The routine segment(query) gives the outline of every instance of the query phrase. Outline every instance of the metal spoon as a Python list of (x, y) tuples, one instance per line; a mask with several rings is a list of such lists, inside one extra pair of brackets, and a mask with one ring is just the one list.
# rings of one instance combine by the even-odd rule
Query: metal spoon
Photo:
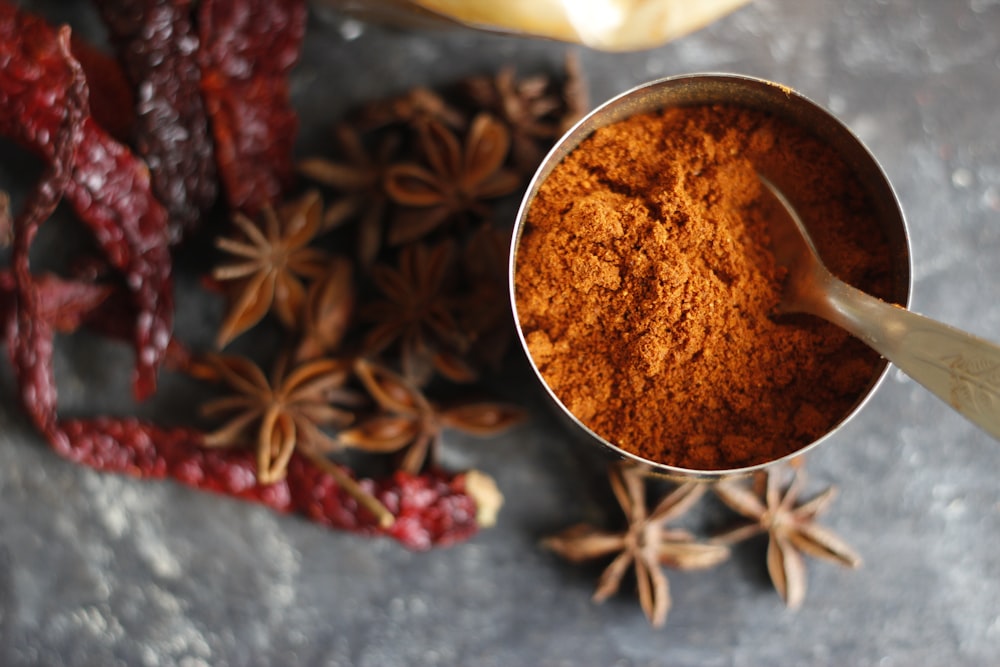
[(850, 332), (993, 437), (1000, 440), (1000, 346), (876, 298), (838, 279), (824, 266), (806, 229), (792, 205), (779, 189), (763, 175), (760, 181), (788, 213), (768, 216), (774, 254), (779, 265), (787, 268), (788, 272), (779, 308), (780, 312), (802, 312), (816, 315)]

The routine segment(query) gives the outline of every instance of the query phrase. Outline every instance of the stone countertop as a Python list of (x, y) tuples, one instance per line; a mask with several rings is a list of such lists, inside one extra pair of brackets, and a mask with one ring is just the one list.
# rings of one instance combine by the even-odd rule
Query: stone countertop
[[(6, 665), (296, 665), (617, 665), (979, 665), (995, 663), (1000, 643), (1000, 484), (1000, 447), (895, 369), (859, 416), (809, 458), (810, 492), (835, 482), (842, 492), (824, 521), (861, 551), (866, 563), (857, 572), (810, 560), (808, 598), (799, 612), (785, 611), (763, 570), (763, 541), (738, 548), (733, 560), (707, 573), (669, 572), (674, 605), (665, 629), (649, 628), (626, 581), (621, 594), (598, 606), (589, 600), (601, 565), (574, 567), (537, 548), (538, 539), (584, 517), (605, 517), (604, 500), (590, 493), (595, 480), (560, 426), (539, 406), (530, 425), (490, 442), (449, 438), (442, 456), (450, 468), (478, 467), (495, 476), (508, 499), (497, 526), (463, 545), (428, 553), (410, 553), (391, 541), (331, 532), (296, 518), (182, 488), (92, 472), (59, 459), (34, 435), (14, 406), (12, 378), (4, 365), (0, 429), (0, 663)], [(705, 29), (657, 49), (620, 55), (579, 50), (595, 102), (664, 75), (704, 71), (738, 72), (786, 83), (833, 111), (868, 144), (896, 189), (910, 225), (914, 276), (912, 308), (985, 337), (1000, 340), (1000, 63), (1000, 3), (995, 0), (759, 0)], [(300, 148), (324, 140), (331, 124), (350, 108), (418, 84), (440, 85), (511, 62), (524, 72), (556, 70), (567, 47), (559, 44), (467, 32), (406, 32), (365, 25), (340, 14), (312, 15), (303, 59), (291, 82), (303, 125)], [(126, 400), (130, 351), (86, 338), (62, 345), (57, 360), (65, 409), (119, 411)], [(24, 3), (56, 20), (69, 20), (83, 34), (102, 34), (90, 9), (51, 0)], [(515, 359), (499, 383), (501, 391), (542, 404), (523, 363)], [(197, 304), (180, 312), (178, 325), (208, 335), (219, 314), (208, 304)], [(0, 160), (0, 185), (17, 195), (32, 182), (11, 160)], [(177, 406), (169, 398), (140, 410), (165, 415)]]

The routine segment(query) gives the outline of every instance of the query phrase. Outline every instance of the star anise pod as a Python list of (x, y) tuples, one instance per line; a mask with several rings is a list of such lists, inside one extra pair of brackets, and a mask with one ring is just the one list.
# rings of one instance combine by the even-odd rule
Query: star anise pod
[(455, 129), (465, 128), (466, 120), (462, 113), (451, 106), (435, 92), (425, 87), (415, 87), (402, 95), (384, 100), (377, 101), (364, 106), (357, 115), (356, 122), (359, 128), (365, 131), (377, 129), (389, 125), (400, 125), (415, 126), (429, 120), (439, 122)]
[(304, 453), (321, 454), (340, 449), (338, 441), (321, 429), (328, 427), (343, 427), (353, 422), (354, 412), (338, 407), (337, 403), (355, 405), (359, 403), (358, 397), (344, 386), (351, 375), (351, 363), (327, 358), (315, 359), (290, 369), (283, 356), (275, 366), (270, 378), (252, 361), (244, 357), (229, 355), (209, 355), (204, 362), (209, 371), (201, 375), (214, 376), (235, 392), (231, 395), (209, 401), (202, 406), (202, 414), (207, 417), (217, 417), (228, 414), (233, 415), (223, 426), (205, 436), (206, 445), (212, 447), (240, 446), (250, 441), (257, 445), (258, 481), (264, 485), (284, 479), (288, 462), (295, 448)]
[(343, 430), (337, 436), (342, 445), (373, 453), (390, 453), (403, 452), (399, 465), (400, 470), (416, 474), (429, 463), (433, 464), (443, 431), (453, 429), (472, 435), (485, 437), (495, 435), (523, 421), (525, 415), (521, 409), (499, 403), (487, 402), (468, 403), (448, 408), (439, 408), (432, 404), (416, 386), (385, 367), (360, 358), (355, 364), (355, 373), (383, 412), (352, 428)]
[(559, 136), (585, 115), (589, 108), (589, 93), (577, 51), (567, 51), (565, 62), (565, 77), (561, 86), (557, 86), (548, 76), (538, 75), (517, 79), (514, 67), (505, 67), (493, 76), (477, 76), (466, 79), (459, 85), (463, 95), (481, 110), (493, 113), (505, 123), (511, 132), (512, 142), (511, 156), (514, 165), (522, 174), (534, 173), (545, 153)]
[(351, 262), (345, 258), (332, 258), (324, 275), (311, 283), (308, 289), (302, 314), (302, 333), (294, 356), (297, 361), (305, 361), (336, 351), (346, 334), (353, 317), (356, 299)]
[(217, 247), (236, 258), (234, 262), (221, 265), (212, 272), (217, 281), (234, 282), (236, 289), (227, 314), (217, 336), (217, 345), (221, 348), (260, 321), (268, 312), (273, 311), (286, 327), (296, 330), (305, 296), (304, 279), (317, 279), (323, 275), (329, 260), (325, 253), (308, 245), (319, 229), (322, 205), (319, 195), (313, 191), (275, 211), (269, 207), (263, 208), (259, 223), (238, 212), (232, 220), (241, 234), (237, 237), (221, 237), (216, 240)]
[(202, 412), (207, 417), (236, 413), (224, 426), (206, 435), (204, 441), (207, 447), (240, 447), (252, 443), (257, 447), (258, 463), (257, 478), (263, 485), (284, 479), (291, 454), (296, 450), (333, 478), (337, 484), (377, 517), (382, 527), (392, 526), (393, 514), (376, 498), (325, 456), (326, 451), (339, 448), (339, 444), (320, 428), (346, 425), (353, 421), (353, 413), (336, 405), (358, 406), (361, 398), (343, 386), (350, 375), (350, 363), (329, 359), (315, 359), (288, 370), (285, 357), (280, 358), (269, 380), (255, 363), (246, 358), (235, 356), (210, 355), (187, 364), (186, 370), (196, 378), (224, 383), (234, 391), (233, 395), (203, 403)]
[(681, 516), (697, 503), (704, 493), (704, 485), (692, 482), (678, 486), (660, 501), (651, 512), (647, 509), (645, 479), (639, 467), (623, 464), (610, 466), (609, 477), (612, 489), (628, 521), (628, 527), (622, 532), (607, 532), (586, 524), (579, 524), (543, 541), (544, 546), (570, 561), (580, 562), (617, 554), (601, 575), (593, 600), (599, 603), (618, 591), (622, 578), (631, 565), (635, 570), (640, 604), (651, 625), (663, 626), (671, 605), (668, 581), (663, 571), (663, 566), (684, 570), (705, 569), (719, 564), (729, 556), (729, 549), (723, 545), (698, 543), (690, 532), (666, 526), (669, 522)]
[(324, 213), (322, 226), (324, 230), (335, 228), (352, 219), (357, 219), (357, 258), (360, 265), (366, 268), (373, 263), (382, 243), (384, 217), (388, 200), (384, 186), (386, 170), (391, 163), (399, 145), (399, 135), (392, 133), (386, 135), (373, 154), (369, 154), (357, 130), (346, 124), (336, 126), (335, 133), (343, 158), (340, 163), (317, 157), (304, 159), (298, 165), (299, 171), (309, 178), (340, 192), (342, 196), (330, 204)]
[(484, 218), (490, 213), (484, 202), (513, 192), (522, 181), (517, 174), (503, 167), (510, 145), (510, 133), (502, 123), (489, 114), (479, 114), (473, 119), (463, 145), (451, 130), (440, 122), (429, 120), (418, 125), (420, 151), (427, 165), (410, 162), (393, 165), (386, 173), (386, 189), (391, 199), (403, 207), (390, 222), (388, 239), (389, 245), (400, 245), (419, 239), (450, 221), (473, 216)]
[(794, 469), (791, 483), (785, 489), (781, 488), (784, 469), (775, 468), (758, 475), (754, 489), (736, 481), (725, 481), (716, 484), (714, 488), (719, 498), (734, 511), (752, 520), (749, 524), (737, 527), (715, 538), (716, 543), (731, 544), (762, 533), (768, 533), (767, 567), (771, 580), (788, 607), (794, 609), (800, 606), (805, 597), (807, 582), (804, 554), (824, 559), (853, 568), (860, 566), (861, 557), (836, 534), (815, 522), (816, 518), (826, 510), (836, 495), (836, 487), (829, 487), (822, 493), (805, 503), (796, 505), (805, 483), (805, 472), (799, 468)]
[(446, 292), (447, 280), (453, 264), (454, 244), (447, 241), (431, 246), (415, 243), (400, 250), (397, 267), (379, 264), (372, 268), (371, 279), (384, 298), (370, 301), (360, 309), (359, 316), (372, 324), (364, 339), (365, 352), (370, 355), (377, 354), (398, 343), (403, 374), (410, 380), (423, 385), (434, 371), (437, 353), (442, 350), (462, 350), (466, 345), (451, 310), (450, 295)]
[(463, 92), (476, 106), (497, 116), (505, 123), (511, 134), (513, 163), (521, 173), (531, 173), (537, 168), (547, 147), (560, 134), (560, 125), (557, 115), (563, 104), (559, 96), (552, 92), (549, 78), (541, 75), (517, 79), (514, 67), (503, 67), (495, 76), (476, 76), (465, 80), (462, 86)]

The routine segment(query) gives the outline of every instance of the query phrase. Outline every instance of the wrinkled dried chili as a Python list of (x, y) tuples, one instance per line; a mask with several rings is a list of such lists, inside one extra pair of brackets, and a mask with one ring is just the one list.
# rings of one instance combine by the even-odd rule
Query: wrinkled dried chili
[(71, 52), (83, 69), (90, 93), (89, 98), (90, 113), (96, 122), (112, 136), (120, 142), (127, 142), (132, 135), (135, 122), (135, 104), (131, 86), (118, 62), (111, 56), (98, 49), (75, 34), (71, 35)]
[[(68, 333), (77, 330), (112, 293), (113, 289), (108, 285), (62, 279), (52, 274), (32, 275), (32, 290), (36, 296), (37, 308), (35, 315), (38, 319), (47, 323), (58, 332)], [(14, 274), (11, 270), (2, 270), (0, 274), (0, 322), (4, 322), (15, 315), (18, 304), (17, 289)]]
[[(110, 264), (123, 273), (137, 309), (134, 339), (137, 356), (133, 387), (137, 398), (149, 397), (156, 388), (156, 372), (170, 338), (173, 320), (173, 301), (166, 211), (151, 193), (147, 166), (88, 117), (83, 118), (77, 156), (65, 194), (78, 216), (90, 227)], [(51, 162), (56, 158), (57, 144), (54, 140), (64, 120), (71, 82), (54, 30), (41, 19), (0, 2), (0, 132)]]
[[(296, 453), (289, 463), (287, 478), (279, 484), (258, 485), (253, 458), (242, 451), (214, 451), (203, 448), (203, 433), (188, 429), (166, 429), (132, 419), (56, 420), (56, 388), (51, 366), (54, 332), (71, 331), (84, 323), (119, 338), (133, 318), (121, 288), (48, 276), (31, 276), (28, 265), (28, 250), (38, 225), (50, 216), (63, 193), (93, 228), (114, 267), (134, 267), (133, 250), (140, 255), (152, 250), (165, 253), (169, 279), (169, 259), (165, 233), (153, 234), (154, 222), (167, 220), (163, 213), (142, 215), (159, 205), (150, 194), (145, 165), (108, 137), (87, 113), (87, 83), (69, 53), (67, 28), (58, 41), (40, 20), (18, 13), (0, 0), (0, 105), (0, 130), (46, 158), (48, 170), (15, 226), (14, 273), (0, 272), (0, 309), (26, 409), (55, 448), (63, 457), (103, 470), (124, 472), (152, 478), (169, 477), (196, 487), (262, 503), (280, 511), (297, 512), (325, 525), (366, 534), (385, 534), (416, 550), (462, 541), (478, 530), (481, 488), (470, 474), (451, 475), (435, 469), (417, 476), (400, 472), (381, 480), (360, 479), (357, 483), (388, 509), (394, 520), (390, 526), (362, 507), (344, 486), (355, 477), (347, 468), (333, 464), (341, 476)], [(115, 214), (125, 213), (133, 198), (149, 200), (140, 209), (136, 229), (114, 229)], [(182, 356), (186, 353), (170, 340), (169, 329), (159, 332), (160, 360), (166, 355)], [(150, 277), (127, 272), (128, 288), (138, 292)], [(58, 73), (52, 43), (61, 60), (72, 76)], [(101, 201), (101, 195), (126, 198), (125, 204)], [(32, 63), (26, 53), (40, 54), (39, 63)], [(96, 212), (96, 222), (80, 211)], [(140, 324), (151, 326), (148, 311)], [(80, 201), (88, 192), (96, 201)], [(40, 120), (27, 112), (41, 110)], [(248, 208), (270, 200), (262, 197)], [(289, 166), (291, 139), (287, 134)]]
[(217, 194), (217, 186), (214, 154), (200, 89), (200, 71), (197, 61), (198, 40), (191, 22), (191, 4), (189, 0), (96, 0), (117, 51), (137, 96), (134, 147), (149, 165), (154, 193), (167, 209), (171, 219), (171, 238), (176, 241), (183, 231), (195, 227), (202, 213), (210, 208)]
[(298, 59), (305, 28), (307, 11), (303, 0), (203, 0), (198, 10), (198, 31), (201, 42), (198, 57), (201, 67), (201, 83), (206, 107), (211, 119), (219, 173), (230, 208), (253, 214), (265, 204), (274, 204), (287, 189), (293, 178), (292, 150), (299, 121), (289, 99), (288, 73)]
[(41, 224), (51, 216), (72, 181), (74, 159), (83, 137), (82, 122), (87, 113), (87, 88), (81, 67), (70, 54), (69, 29), (64, 27), (55, 38), (54, 45), (59, 64), (70, 82), (66, 89), (64, 115), (54, 136), (51, 160), (13, 224), (12, 265), (16, 312), (7, 322), (8, 343), (16, 377), (20, 388), (23, 407), (41, 431), (54, 442), (58, 439), (56, 420), (56, 389), (52, 366), (52, 344), (54, 333), (52, 323), (40, 317), (41, 306), (36, 285), (30, 270), (30, 247)]
[[(383, 534), (395, 538), (410, 548), (419, 550), (452, 543), (466, 538), (477, 531), (476, 502), (467, 491), (464, 476), (435, 471), (417, 475), (399, 473), (381, 480), (361, 479), (357, 482), (386, 506), (396, 519), (390, 527), (382, 528), (374, 515), (364, 509), (325, 472), (301, 455), (295, 454), (289, 463), (287, 479), (271, 484), (257, 483), (255, 458), (249, 449), (207, 449), (202, 445), (203, 434), (196, 430), (181, 428), (166, 429), (136, 420), (95, 419), (91, 420), (69, 420), (60, 424), (74, 446), (64, 454), (70, 459), (103, 471), (125, 473), (148, 478), (171, 478), (193, 487), (263, 504), (278, 511), (296, 513), (327, 526), (364, 534)], [(344, 473), (353, 476), (345, 467)]]

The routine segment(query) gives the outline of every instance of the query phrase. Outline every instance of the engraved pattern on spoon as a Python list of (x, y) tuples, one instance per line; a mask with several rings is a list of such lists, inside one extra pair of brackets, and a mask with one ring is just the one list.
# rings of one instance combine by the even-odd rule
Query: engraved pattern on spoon
[(1000, 410), (1000, 361), (979, 357), (966, 358), (962, 353), (943, 356), (939, 362), (951, 370), (951, 402), (956, 408), (983, 413)]

